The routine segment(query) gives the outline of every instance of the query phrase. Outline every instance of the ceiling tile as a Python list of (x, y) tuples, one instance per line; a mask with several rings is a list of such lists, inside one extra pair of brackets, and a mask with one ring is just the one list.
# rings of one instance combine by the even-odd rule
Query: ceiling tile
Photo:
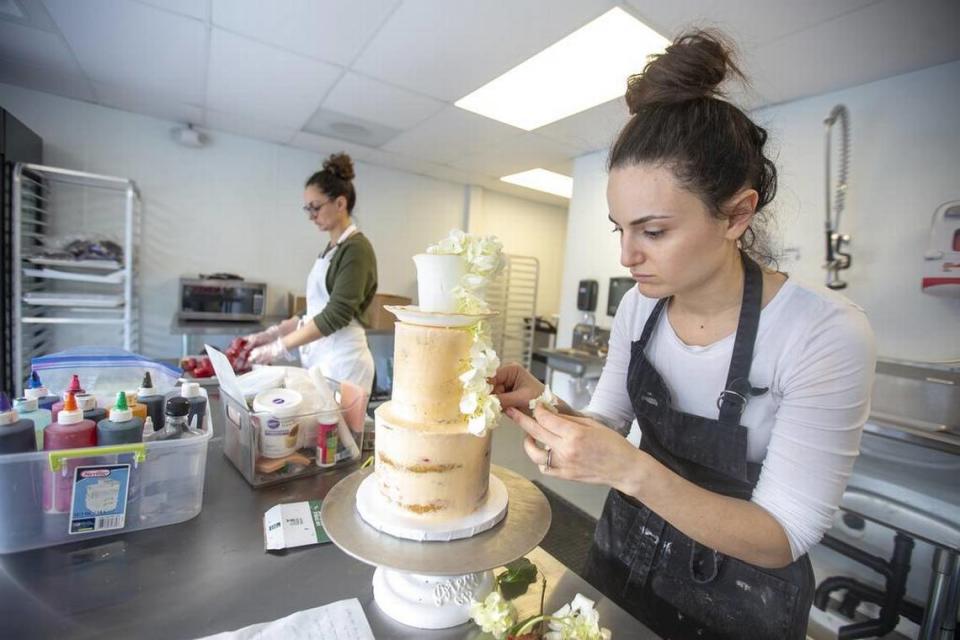
[(542, 136), (561, 141), (576, 147), (578, 154), (609, 147), (630, 116), (623, 98), (618, 98), (540, 128), (535, 131)]
[(36, 66), (59, 70), (65, 73), (81, 74), (81, 70), (75, 58), (60, 36), (51, 32), (24, 26), (0, 19), (0, 58), (24, 62)]
[(46, 6), (88, 76), (95, 81), (116, 86), (127, 86), (169, 96), (176, 101), (201, 104), (203, 97), (203, 73), (206, 37), (206, 29), (200, 22), (137, 3), (106, 0), (87, 0), (80, 2), (69, 0), (46, 0)]
[(217, 111), (236, 114), (298, 130), (317, 109), (323, 97), (341, 73), (337, 67), (256, 42), (213, 28), (207, 89), (207, 106)]
[(139, 2), (172, 12), (177, 13), (202, 20), (207, 20), (209, 11), (209, 0), (138, 0)]
[(378, 147), (393, 139), (401, 132), (397, 129), (350, 115), (325, 109), (319, 109), (302, 128), (306, 132), (338, 139), (371, 147)]
[(375, 149), (364, 161), (375, 165), (402, 170), (407, 172), (463, 184), (472, 182), (471, 175), (467, 172), (447, 166), (377, 149)]
[(290, 146), (308, 150), (319, 153), (325, 157), (331, 154), (342, 152), (349, 154), (353, 160), (364, 160), (374, 153), (374, 149), (336, 139), (301, 131), (297, 131), (289, 142)]
[(213, 0), (213, 21), (216, 26), (298, 53), (345, 66), (352, 62), (364, 44), (376, 31), (397, 5), (400, 0), (354, 0), (347, 2), (332, 0), (283, 0), (279, 2), (264, 2), (260, 0)]
[(771, 2), (767, 0), (743, 0), (734, 3), (723, 0), (674, 0), (670, 2), (655, 0), (628, 0), (634, 15), (669, 38), (674, 38), (684, 31), (694, 27), (718, 27), (745, 47), (763, 44), (832, 19), (871, 4), (879, 0), (805, 0), (801, 2)]
[(477, 152), (452, 161), (450, 165), (456, 168), (484, 174), (495, 178), (568, 160), (578, 154), (574, 148), (561, 142), (542, 137), (535, 133), (526, 133), (522, 135), (506, 138)]
[(480, 150), (486, 146), (508, 137), (522, 135), (525, 131), (466, 111), (453, 106), (449, 106), (413, 129), (401, 134), (384, 146), (384, 150), (401, 154), (436, 163), (444, 164)]
[(442, 102), (353, 73), (349, 71), (339, 80), (325, 100), (323, 107), (342, 113), (348, 113), (360, 118), (401, 130), (406, 130), (420, 123), (444, 107)]
[(92, 87), (83, 75), (66, 73), (59, 70), (34, 66), (19, 61), (0, 59), (0, 83), (9, 84), (73, 99), (91, 102), (95, 99)]
[[(781, 102), (841, 89), (947, 62), (960, 59), (960, 40), (957, 36), (957, 27), (960, 23), (960, 3), (937, 0), (920, 0), (910, 3), (887, 0), (761, 47), (751, 57), (750, 62), (754, 83), (772, 103)], [(910, 25), (909, 34), (903, 34), (906, 23)], [(883, 43), (865, 47), (867, 42)]]
[(526, 0), (515, 2), (479, 2), (475, 0), (419, 0), (402, 3), (352, 66), (355, 70), (446, 101), (454, 101), (474, 90), (597, 17), (615, 4), (608, 0)]
[(280, 143), (288, 143), (293, 137), (296, 132), (296, 127), (291, 125), (286, 127), (278, 125), (272, 122), (265, 122), (252, 117), (234, 112), (224, 112), (207, 108), (204, 121), (207, 128), (225, 131), (252, 138)]
[(93, 82), (97, 103), (105, 106), (182, 123), (192, 123), (197, 124), (203, 122), (203, 109), (201, 105), (195, 104), (191, 105), (170, 100), (167, 96), (151, 94), (139, 90)]

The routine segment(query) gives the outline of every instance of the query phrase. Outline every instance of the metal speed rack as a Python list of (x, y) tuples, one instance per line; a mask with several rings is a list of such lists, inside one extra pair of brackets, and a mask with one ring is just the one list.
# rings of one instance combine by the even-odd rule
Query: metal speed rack
[[(140, 348), (140, 330), (137, 263), (140, 239), (141, 198), (136, 182), (128, 179), (28, 163), (17, 163), (13, 172), (12, 233), (14, 360), (17, 372), (15, 391), (20, 395), (32, 358), (71, 346), (78, 339), (87, 344), (121, 345), (126, 351), (137, 352)], [(50, 248), (54, 238), (86, 234), (103, 234), (124, 247), (122, 261), (96, 260), (71, 260), (43, 257), (42, 250)], [(87, 330), (99, 327), (95, 332), (60, 336), (54, 330), (68, 331), (70, 325), (87, 325)]]
[(517, 362), (529, 369), (532, 357), (539, 276), (539, 261), (536, 257), (506, 254), (506, 266), (501, 273), (491, 281), (487, 291), (486, 299), (492, 310), (498, 312), (497, 316), (490, 320), (491, 331), (494, 346), (502, 362)]

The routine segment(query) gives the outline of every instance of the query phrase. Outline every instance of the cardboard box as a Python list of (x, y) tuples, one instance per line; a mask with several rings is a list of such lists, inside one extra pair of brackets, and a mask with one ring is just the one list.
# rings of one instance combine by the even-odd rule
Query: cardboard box
[(287, 303), (288, 307), (287, 314), (288, 319), (294, 315), (301, 315), (305, 313), (306, 309), (306, 296), (298, 295), (292, 292), (288, 292)]
[(370, 324), (370, 329), (377, 330), (393, 330), (396, 318), (393, 314), (383, 308), (386, 305), (396, 306), (411, 305), (412, 299), (408, 297), (389, 294), (383, 294), (377, 293), (374, 297), (368, 312)]

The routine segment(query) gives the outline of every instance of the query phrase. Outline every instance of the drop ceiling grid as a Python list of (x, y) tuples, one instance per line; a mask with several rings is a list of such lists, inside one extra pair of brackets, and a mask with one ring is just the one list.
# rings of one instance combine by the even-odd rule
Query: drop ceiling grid
[[(503, 154), (548, 161), (560, 152), (517, 146), (526, 132), (451, 107), (453, 102), (618, 4), (670, 37), (692, 25), (720, 24), (740, 45), (752, 89), (731, 88), (731, 99), (748, 108), (809, 96), (960, 58), (960, 40), (954, 36), (960, 4), (933, 0), (870, 0), (787, 2), (748, 0), (734, 5), (716, 0), (675, 0), (672, 4), (648, 0), (521, 0), (513, 4), (463, 0), (354, 0), (349, 3), (285, 0), (282, 6), (249, 0), (17, 0), (31, 20), (0, 20), (0, 81), (169, 119), (197, 121), (211, 127), (325, 152), (345, 148), (368, 161), (429, 174), (485, 179), (507, 166)], [(532, 139), (553, 142), (574, 156), (607, 146), (627, 117), (621, 101), (611, 101), (536, 130)], [(379, 149), (302, 132), (301, 128), (322, 110), (344, 113), (402, 132)], [(316, 24), (323, 20), (338, 21), (342, 29)]]
[(168, 96), (175, 101), (193, 104), (202, 103), (202, 79), (196, 61), (202, 56), (204, 31), (200, 22), (132, 2), (117, 2), (109, 0), (86, 0), (80, 3), (69, 0), (46, 0), (45, 5), (76, 56), (82, 69), (92, 81)]

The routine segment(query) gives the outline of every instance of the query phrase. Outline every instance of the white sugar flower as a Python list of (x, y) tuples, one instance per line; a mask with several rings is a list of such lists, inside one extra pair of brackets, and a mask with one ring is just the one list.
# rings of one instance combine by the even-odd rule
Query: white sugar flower
[(529, 402), (529, 410), (534, 411), (538, 403), (543, 405), (548, 410), (554, 413), (558, 413), (557, 400), (549, 386), (545, 386), (543, 393), (538, 397)]
[(489, 305), (481, 297), (469, 290), (461, 286), (458, 286), (453, 289), (453, 293), (456, 305), (457, 312), (462, 314), (477, 315), (489, 312)]
[(464, 253), (467, 240), (467, 235), (462, 230), (456, 229), (452, 229), (448, 237), (442, 240), (438, 243), (430, 246), (426, 249), (428, 254), (443, 255), (458, 255)]
[(472, 434), (478, 437), (482, 437), (486, 435), (487, 429), (487, 422), (485, 417), (482, 414), (473, 416), (468, 420), (468, 431)]
[(472, 273), (468, 273), (461, 277), (460, 283), (467, 290), (473, 291), (481, 288), (488, 282), (488, 278), (478, 274)]
[(594, 602), (578, 593), (570, 604), (566, 604), (553, 614), (552, 618), (549, 622), (550, 631), (544, 634), (544, 640), (610, 640), (612, 633), (599, 625), (599, 614), (594, 607)]
[(511, 627), (516, 623), (517, 613), (513, 603), (503, 598), (499, 592), (493, 591), (486, 597), (482, 603), (472, 602), (470, 606), (470, 614), (474, 621), (481, 627), (483, 631), (491, 634), (499, 640), (504, 638)]
[(462, 397), (459, 406), (461, 413), (468, 415), (473, 415), (479, 407), (479, 400), (477, 392), (469, 392)]

